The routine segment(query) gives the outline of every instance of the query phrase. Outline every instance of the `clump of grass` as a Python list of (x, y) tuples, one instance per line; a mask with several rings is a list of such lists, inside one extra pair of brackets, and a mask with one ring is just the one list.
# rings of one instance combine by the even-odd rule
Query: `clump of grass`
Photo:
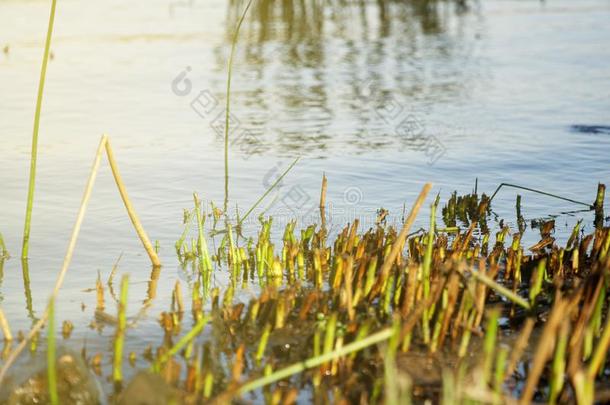
[[(610, 228), (596, 228), (592, 234), (580, 236), (581, 224), (564, 247), (545, 242), (554, 226), (548, 221), (540, 225), (540, 238), (546, 247), (529, 252), (522, 247), (523, 234), (502, 226), (494, 235), (487, 225), (489, 202), (484, 196), (452, 196), (442, 215), (456, 224), (441, 228), (434, 213), (438, 198), (433, 203), (429, 231), (409, 232), (431, 186), (425, 185), (399, 231), (389, 224), (361, 230), (358, 219), (332, 234), (315, 224), (299, 229), (294, 221), (287, 223), (282, 234), (274, 236), (273, 217), (262, 218), (256, 238), (244, 238), (228, 222), (220, 244), (209, 256), (217, 271), (227, 271), (227, 287), (205, 289), (198, 259), (205, 257), (200, 229), (189, 245), (183, 235), (179, 253), (192, 252), (193, 268), (184, 268), (189, 280), (194, 327), (173, 345), (170, 340), (179, 335), (185, 309), (178, 283), (173, 289), (171, 311), (161, 314), (164, 342), (148, 357), (155, 371), (186, 365), (186, 377), (164, 373), (169, 382), (180, 387), (184, 400), (225, 403), (252, 392), (269, 401), (287, 401), (305, 391), (318, 398), (330, 395), (337, 400), (400, 403), (436, 400), (441, 391), (445, 402), (480, 401), (488, 403), (528, 402), (535, 398), (554, 403), (592, 400), (609, 364), (606, 355), (610, 344), (610, 325), (607, 310)], [(409, 368), (420, 355), (435, 364), (434, 382), (420, 383), (420, 367)], [(256, 292), (248, 303), (234, 299), (254, 285)], [(574, 251), (579, 251), (579, 266), (571, 266)], [(514, 333), (517, 339), (504, 340), (499, 336)], [(201, 336), (205, 326), (210, 325), (209, 333)], [(199, 206), (200, 225), (205, 216)]]

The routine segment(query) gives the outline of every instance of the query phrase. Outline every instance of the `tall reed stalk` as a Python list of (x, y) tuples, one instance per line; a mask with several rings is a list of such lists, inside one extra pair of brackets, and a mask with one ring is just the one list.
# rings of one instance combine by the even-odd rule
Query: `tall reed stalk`
[(34, 121), (31, 152), (30, 173), (29, 177), (28, 194), (26, 209), (22, 250), (22, 259), (28, 258), (29, 249), (30, 231), (35, 185), (37, 161), (38, 145), (38, 138), (42, 101), (44, 90), (47, 66), (48, 62), (56, 8), (56, 0), (52, 0), (44, 51), (38, 90)]
[(244, 19), (253, 1), (249, 0), (239, 20), (233, 36), (230, 56), (228, 62), (228, 70), (226, 94), (225, 121), (224, 154), (225, 180), (225, 187), (224, 212), (227, 213), (229, 194), (229, 161), (228, 157), (229, 139), (229, 129), (230, 107), (230, 98), (231, 82), (233, 61), (240, 29)]

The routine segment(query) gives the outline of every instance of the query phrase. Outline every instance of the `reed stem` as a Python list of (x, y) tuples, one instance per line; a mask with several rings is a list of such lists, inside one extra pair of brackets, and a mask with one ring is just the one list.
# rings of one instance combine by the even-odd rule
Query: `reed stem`
[(59, 403), (57, 388), (56, 359), (55, 323), (55, 313), (54, 298), (51, 298), (48, 305), (49, 311), (49, 321), (47, 335), (47, 375), (48, 389), (51, 405), (58, 405)]
[(120, 297), (118, 308), (118, 322), (114, 346), (113, 369), (113, 382), (121, 382), (123, 378), (122, 375), (122, 363), (126, 324), (126, 315), (127, 299), (129, 279), (127, 275), (123, 275), (121, 282)]
[(490, 203), (502, 187), (510, 187), (528, 191), (536, 193), (558, 199), (580, 205), (583, 205), (587, 207), (591, 210), (594, 209), (594, 206), (588, 203), (583, 202), (564, 197), (554, 194), (531, 188), (517, 185), (508, 183), (501, 183), (496, 189), (490, 198)]
[(419, 211), (424, 202), (427, 195), (432, 187), (432, 183), (426, 183), (423, 187), (412, 208), (402, 228), (400, 233), (394, 242), (390, 252), (383, 264), (380, 271), (381, 275), (381, 280), (384, 281), (391, 269), (397, 257), (403, 249), (409, 231), (416, 218)]
[(8, 341), (12, 341), (13, 338), (12, 335), (9, 324), (1, 307), (0, 310), (0, 329), (2, 332), (4, 336), (4, 340), (8, 342)]
[(111, 147), (109, 139), (105, 136), (105, 147), (109, 164), (111, 168), (114, 179), (130, 219), (152, 263), (156, 267), (161, 266), (161, 263), (156, 252), (151, 243), (149, 238), (140, 222), (136, 212), (128, 196), (126, 188), (124, 184), (114, 157), (114, 154)]
[(39, 82), (34, 121), (31, 152), (30, 170), (27, 201), (24, 228), (22, 251), (21, 259), (27, 259), (29, 251), (30, 230), (34, 196), (37, 163), (38, 143), (38, 139), (40, 120), (41, 109), (45, 83), (47, 66), (49, 57), (50, 47), (54, 24), (56, 5), (56, 0), (52, 0), (47, 33)]
[(298, 156), (288, 167), (265, 192), (254, 204), (239, 221), (239, 225), (241, 225), (252, 212), (265, 198), (281, 181), (296, 164), (300, 159)]
[(225, 121), (224, 154), (225, 178), (225, 189), (224, 212), (227, 213), (229, 194), (229, 161), (228, 157), (229, 139), (229, 129), (230, 107), (230, 96), (231, 84), (233, 61), (240, 29), (253, 0), (249, 0), (238, 22), (232, 41), (231, 51), (228, 63), (228, 70), (226, 96)]

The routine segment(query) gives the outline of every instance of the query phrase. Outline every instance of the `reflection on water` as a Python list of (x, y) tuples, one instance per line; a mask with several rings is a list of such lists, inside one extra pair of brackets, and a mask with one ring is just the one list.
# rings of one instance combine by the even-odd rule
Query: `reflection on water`
[[(348, 147), (355, 153), (391, 146), (418, 150), (418, 138), (412, 136), (396, 136), (400, 122), (409, 116), (423, 122), (435, 103), (466, 97), (471, 89), (484, 78), (479, 59), (481, 17), (476, 10), (470, 10), (461, 2), (444, 1), (310, 2), (276, 1), (267, 0), (254, 3), (250, 16), (242, 30), (239, 46), (243, 53), (234, 88), (235, 111), (239, 110), (239, 119), (266, 142), (269, 148), (285, 153), (291, 151), (327, 157), (328, 150)], [(228, 9), (227, 42), (233, 37), (233, 30), (247, 1), (231, 1)], [(217, 50), (219, 71), (226, 68), (222, 44)]]

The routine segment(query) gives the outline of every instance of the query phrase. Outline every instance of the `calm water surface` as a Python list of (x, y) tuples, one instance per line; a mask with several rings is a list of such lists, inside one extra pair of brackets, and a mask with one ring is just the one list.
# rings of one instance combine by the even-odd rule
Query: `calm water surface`
[[(424, 181), (432, 181), (444, 200), (452, 191), (471, 192), (478, 177), (478, 190), (491, 193), (500, 182), (516, 183), (592, 202), (597, 182), (610, 180), (610, 134), (572, 130), (572, 125), (610, 126), (610, 1), (484, 1), (463, 10), (446, 3), (427, 8), (408, 2), (371, 2), (304, 6), (266, 0), (257, 2), (244, 24), (233, 68), (230, 210), (249, 208), (284, 168), (299, 155), (302, 160), (264, 204), (280, 225), (295, 216), (308, 223), (315, 212), (322, 173), (329, 177), (328, 200), (333, 204), (331, 224), (337, 228), (357, 216), (370, 227), (378, 207), (389, 208), (392, 222), (400, 220), (403, 204), (410, 205)], [(162, 334), (154, 315), (169, 307), (174, 281), (189, 282), (176, 259), (173, 247), (182, 230), (182, 209), (192, 207), (192, 192), (221, 205), (224, 196), (222, 124), (228, 54), (233, 28), (245, 3), (144, 0), (95, 2), (60, 1), (58, 6), (41, 123), (39, 166), (29, 265), (29, 284), (19, 259), (29, 163), (32, 121), (49, 6), (48, 1), (0, 1), (0, 47), (8, 46), (8, 52), (0, 55), (0, 229), (13, 256), (0, 271), (0, 302), (14, 330), (26, 329), (43, 309), (60, 266), (100, 134), (109, 134), (130, 195), (152, 240), (159, 240), (163, 269), (153, 275), (128, 219), (104, 161), (59, 304), (58, 320), (71, 319), (76, 326), (72, 343), (86, 340), (89, 352), (107, 350), (114, 327), (96, 331), (86, 327), (93, 318), (95, 294), (85, 290), (94, 287), (98, 271), (104, 281), (122, 253), (117, 276), (131, 274), (129, 313), (134, 316), (145, 300), (152, 304), (136, 331), (128, 333), (128, 349), (140, 352), (147, 343), (158, 343)], [(580, 207), (523, 192), (523, 213), (528, 220), (557, 214), (557, 236), (562, 242), (576, 220), (583, 217), (590, 232), (590, 213), (562, 214)], [(511, 224), (515, 223), (515, 190), (504, 190), (494, 201), (493, 210)], [(215, 285), (226, 286), (228, 278), (223, 271), (216, 273)], [(537, 241), (537, 232), (529, 232), (526, 241)], [(245, 290), (239, 296), (246, 300), (255, 290)], [(426, 215), (422, 212), (419, 225), (426, 226)]]

